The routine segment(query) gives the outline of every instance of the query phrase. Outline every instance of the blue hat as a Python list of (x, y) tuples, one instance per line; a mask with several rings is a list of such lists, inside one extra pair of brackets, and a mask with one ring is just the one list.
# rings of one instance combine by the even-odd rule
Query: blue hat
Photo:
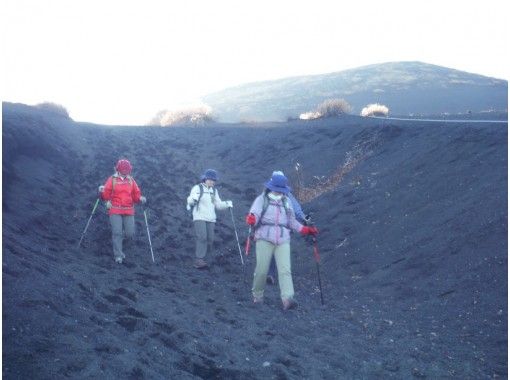
[[(283, 172), (284, 171), (279, 171), (279, 170), (277, 171), (273, 171), (272, 175), (278, 174), (281, 175), (285, 176)], [(287, 185), (289, 189), (289, 192), (292, 192), (292, 187), (291, 187)]]
[(207, 169), (201, 177), (201, 180), (204, 181), (208, 179), (210, 180), (217, 181), (218, 179), (217, 172), (213, 169)]
[(290, 189), (287, 185), (288, 180), (285, 176), (281, 174), (275, 173), (268, 182), (265, 183), (266, 188), (272, 191), (279, 192), (284, 194), (288, 194), (290, 190)]

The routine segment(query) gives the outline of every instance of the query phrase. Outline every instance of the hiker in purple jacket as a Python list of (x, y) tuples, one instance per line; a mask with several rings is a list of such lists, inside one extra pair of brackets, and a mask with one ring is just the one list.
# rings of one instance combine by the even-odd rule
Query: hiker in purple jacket
[(316, 235), (319, 231), (314, 227), (304, 226), (297, 221), (291, 203), (286, 196), (290, 190), (287, 184), (287, 179), (284, 175), (276, 173), (272, 175), (271, 179), (265, 184), (266, 190), (256, 198), (245, 221), (255, 229), (254, 238), (256, 242), (256, 262), (252, 291), (254, 304), (263, 302), (263, 298), (267, 275), (272, 257), (275, 257), (278, 274), (280, 293), (284, 310), (290, 309), (297, 306), (294, 296), (294, 291), (291, 270), (290, 247), (290, 229), (305, 235)]
[[(300, 204), (299, 203), (292, 193), (290, 187), (289, 193), (286, 195), (292, 205), (296, 218), (300, 223), (304, 225), (308, 225), (311, 220), (309, 216), (305, 215)], [(268, 273), (267, 280), (267, 284), (272, 285), (276, 284), (276, 265), (274, 257), (271, 261), (270, 267)], [(274, 171), (271, 175), (278, 174), (285, 175), (282, 171)]]

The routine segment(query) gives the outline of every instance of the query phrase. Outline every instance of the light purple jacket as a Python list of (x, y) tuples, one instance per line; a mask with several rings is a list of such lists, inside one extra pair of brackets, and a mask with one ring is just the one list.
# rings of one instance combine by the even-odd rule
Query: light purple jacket
[(295, 217), (294, 211), (292, 208), (292, 203), (287, 199), (289, 210), (289, 215), (288, 215), (282, 200), (278, 201), (269, 200), (269, 204), (261, 222), (259, 222), (263, 207), (264, 201), (264, 194), (260, 194), (255, 200), (250, 209), (250, 213), (252, 213), (256, 216), (257, 224), (256, 223), (257, 228), (254, 236), (255, 240), (265, 240), (274, 244), (279, 245), (290, 242), (290, 232), (289, 228), (298, 232), (302, 229), (303, 225), (298, 222)]

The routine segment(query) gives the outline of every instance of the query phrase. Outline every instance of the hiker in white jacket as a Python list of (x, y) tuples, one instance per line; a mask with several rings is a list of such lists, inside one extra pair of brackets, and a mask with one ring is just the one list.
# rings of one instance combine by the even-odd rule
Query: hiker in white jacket
[(193, 222), (196, 236), (196, 249), (195, 254), (196, 258), (194, 264), (195, 268), (200, 269), (206, 268), (208, 265), (205, 259), (207, 252), (212, 252), (214, 237), (214, 230), (216, 219), (216, 210), (222, 210), (233, 207), (232, 201), (222, 201), (217, 192), (214, 186), (218, 178), (216, 170), (211, 169), (207, 169), (201, 177), (201, 183), (193, 186), (187, 200), (187, 204), (188, 210), (192, 209)]

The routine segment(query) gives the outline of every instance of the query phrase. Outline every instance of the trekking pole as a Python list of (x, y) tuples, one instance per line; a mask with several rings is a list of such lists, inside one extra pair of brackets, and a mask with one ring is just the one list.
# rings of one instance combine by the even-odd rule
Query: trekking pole
[[(324, 305), (324, 302), (322, 288), (320, 272), (320, 257), (317, 244), (317, 240), (316, 236), (312, 236), (313, 252), (316, 263), (317, 272), (320, 294), (321, 300), (321, 304)], [(304, 224), (307, 226), (313, 226), (314, 224), (312, 220), (312, 213), (310, 212), (309, 214), (305, 216), (304, 220)]]
[[(323, 293), (322, 288), (320, 272), (320, 257), (317, 243), (317, 239), (315, 235), (312, 235), (313, 253), (316, 264), (318, 280), (320, 295), (321, 301), (321, 305), (325, 306), (324, 305)], [(311, 213), (309, 213), (305, 218), (305, 225), (310, 226), (314, 226)]]
[(252, 233), (252, 226), (250, 225), (248, 232), (248, 236), (246, 241), (245, 250), (245, 255), (248, 257), (250, 249)]
[(150, 234), (148, 225), (147, 216), (146, 210), (144, 206), (143, 210), (144, 216), (147, 232), (150, 248), (152, 259), (153, 262), (155, 262), (154, 257), (153, 251)]
[(312, 238), (313, 246), (313, 252), (316, 263), (317, 272), (318, 278), (319, 289), (320, 291), (321, 305), (324, 306), (324, 302), (323, 295), (321, 280), (320, 271), (320, 257), (317, 244), (317, 239), (314, 235)]
[(95, 212), (100, 200), (100, 198), (97, 198), (91, 214), (86, 225), (84, 230), (82, 234), (78, 244), (78, 248), (79, 248), (87, 230), (89, 226), (91, 220)]
[(237, 242), (239, 252), (242, 264), (244, 267), (244, 260), (243, 258), (241, 249), (239, 239), (235, 222), (233, 214), (232, 207), (229, 207), (232, 219), (234, 229)]

